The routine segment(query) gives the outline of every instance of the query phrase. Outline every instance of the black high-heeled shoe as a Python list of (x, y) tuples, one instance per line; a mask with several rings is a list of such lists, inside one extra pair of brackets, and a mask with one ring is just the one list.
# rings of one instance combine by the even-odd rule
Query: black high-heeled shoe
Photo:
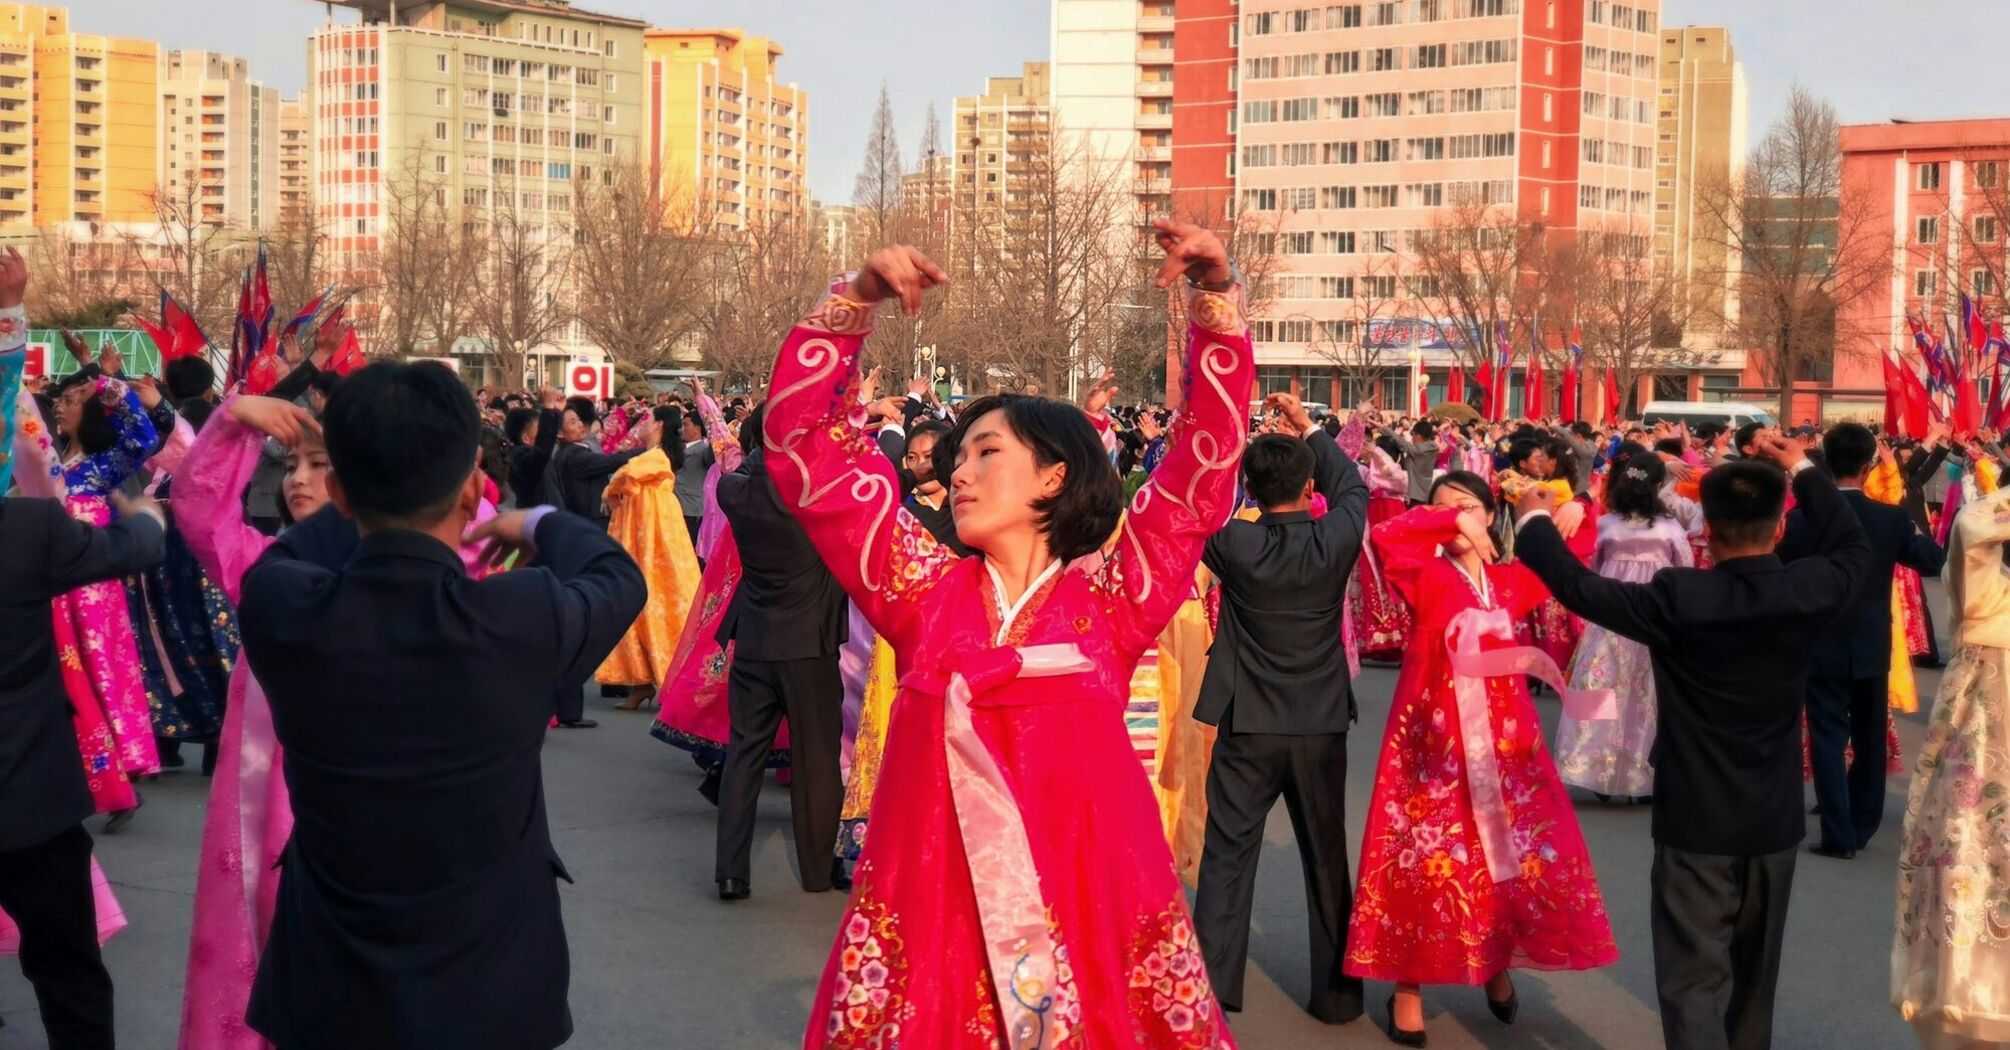
[(1394, 994), (1386, 1002), (1387, 1019), (1385, 1025), (1385, 1032), (1390, 1040), (1397, 1045), (1421, 1049), (1427, 1047), (1427, 1030), (1408, 1030), (1397, 1027), (1394, 1008)]
[(1497, 1002), (1490, 997), (1487, 998), (1487, 1004), (1490, 1011), (1497, 1020), (1504, 1024), (1512, 1025), (1518, 1015), (1518, 991), (1503, 1002)]

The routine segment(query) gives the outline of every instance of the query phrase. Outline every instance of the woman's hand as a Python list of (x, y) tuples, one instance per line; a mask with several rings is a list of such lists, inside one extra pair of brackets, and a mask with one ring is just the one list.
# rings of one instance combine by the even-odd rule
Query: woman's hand
[(924, 292), (948, 283), (949, 279), (944, 271), (917, 249), (902, 244), (881, 249), (869, 256), (849, 285), (851, 297), (867, 304), (891, 298), (899, 299), (903, 312), (913, 315), (920, 312)]
[(1293, 436), (1302, 436), (1312, 428), (1313, 423), (1298, 397), (1285, 392), (1269, 394), (1264, 401), (1265, 410), (1277, 413)]
[(1089, 389), (1082, 404), (1083, 410), (1091, 416), (1100, 416), (1106, 413), (1109, 405), (1119, 391), (1112, 371), (1106, 371)]
[[(1586, 512), (1583, 503), (1573, 500), (1556, 508), (1552, 513), (1552, 520), (1561, 536), (1567, 540), (1573, 538), (1585, 522)], [(1545, 487), (1538, 486), (1545, 494), (1555, 495)]]
[(162, 402), (163, 396), (158, 388), (157, 381), (151, 376), (143, 376), (133, 377), (130, 384), (145, 410), (150, 412)]
[(1200, 226), (1167, 218), (1152, 220), (1156, 241), (1167, 257), (1156, 275), (1157, 287), (1168, 287), (1183, 274), (1192, 282), (1200, 284), (1219, 284), (1230, 280), (1233, 274), (1226, 250), (1214, 233)]
[(310, 412), (298, 405), (272, 397), (240, 395), (231, 402), (230, 411), (232, 418), (243, 425), (259, 431), (289, 447), (297, 447), (304, 438), (310, 435), (317, 436), (321, 433), (320, 425)]
[(1476, 507), (1461, 510), (1457, 518), (1457, 527), (1461, 536), (1465, 539), (1473, 551), (1485, 561), (1490, 563), (1497, 559), (1497, 550), (1487, 526), (1484, 511)]

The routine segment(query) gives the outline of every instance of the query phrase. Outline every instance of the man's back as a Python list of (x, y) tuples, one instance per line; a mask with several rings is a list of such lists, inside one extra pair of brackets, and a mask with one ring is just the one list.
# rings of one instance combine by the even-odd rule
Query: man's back
[(1341, 454), (1333, 439), (1321, 430), (1307, 439), (1315, 454), (1315, 484), (1329, 501), (1328, 515), (1315, 521), (1309, 512), (1267, 513), (1254, 522), (1230, 521), (1205, 547), (1204, 564), (1220, 579), (1223, 596), (1219, 626), (1194, 715), (1206, 724), (1220, 724), (1225, 715), (1236, 732), (1304, 735), (1347, 732), (1354, 704), (1341, 634), (1347, 580), (1360, 551), (1368, 491), (1353, 464)]
[(243, 596), (244, 650), (270, 701), (295, 816), (274, 927), (253, 992), (252, 1021), (283, 1046), (551, 1047), (569, 1035), (566, 947), (553, 878), (565, 873), (549, 842), (539, 752), (558, 690), (589, 675), (641, 609), (647, 587), (625, 553), (587, 521), (550, 513), (536, 527), (541, 567), (469, 581), (457, 553), (431, 537), (407, 531), (375, 532), (350, 546), (330, 510), (287, 532), (245, 577)]
[(764, 449), (749, 452), (739, 471), (720, 477), (718, 503), (730, 522), (745, 571), (716, 635), (718, 642), (736, 642), (735, 654), (762, 660), (790, 660), (831, 655), (848, 639), (845, 594), (798, 522), (783, 505), (766, 470)]
[[(1842, 494), (1867, 536), (1871, 550), (1870, 568), (1848, 607), (1815, 644), (1815, 674), (1839, 678), (1882, 678), (1889, 673), (1892, 650), (1891, 602), (1894, 567), (1901, 564), (1927, 575), (1938, 574), (1946, 555), (1930, 538), (1919, 533), (1906, 510), (1872, 500), (1859, 489), (1845, 489)], [(1814, 537), (1803, 512), (1797, 508), (1787, 515), (1787, 531), (1779, 549), (1782, 559), (1790, 562), (1814, 555)]]
[(1547, 521), (1529, 521), (1517, 541), (1517, 551), (1568, 609), (1650, 647), (1659, 716), (1652, 757), (1656, 771), (1653, 830), (1656, 843), (1692, 852), (1728, 856), (1756, 856), (1792, 848), (1804, 835), (1799, 720), (1815, 644), (1829, 629), (1866, 573), (1871, 555), (1862, 530), (1834, 485), (1814, 470), (1805, 470), (1794, 480), (1794, 491), (1811, 524), (1819, 556), (1788, 564), (1774, 554), (1728, 559), (1711, 569), (1664, 569), (1646, 584), (1626, 584), (1599, 577), (1583, 567)]

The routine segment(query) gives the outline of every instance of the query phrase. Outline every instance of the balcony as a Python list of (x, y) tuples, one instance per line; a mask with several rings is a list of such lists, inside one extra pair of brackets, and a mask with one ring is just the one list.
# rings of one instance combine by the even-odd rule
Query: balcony
[(1166, 195), (1171, 193), (1171, 180), (1167, 178), (1147, 178), (1141, 177), (1135, 181), (1135, 192), (1139, 194), (1152, 195)]
[(1143, 98), (1170, 98), (1173, 94), (1174, 83), (1170, 80), (1144, 80), (1137, 83), (1136, 88), (1137, 96)]
[(1142, 14), (1138, 21), (1138, 31), (1149, 33), (1169, 33), (1174, 32), (1175, 18), (1171, 15)]
[(1172, 155), (1170, 146), (1140, 146), (1137, 151), (1137, 159), (1141, 162), (1170, 162)]
[(1137, 115), (1135, 126), (1140, 129), (1149, 130), (1169, 130), (1172, 126), (1172, 113), (1141, 113)]
[(1170, 47), (1154, 48), (1142, 47), (1137, 50), (1136, 59), (1140, 65), (1171, 65), (1174, 60), (1174, 49)]

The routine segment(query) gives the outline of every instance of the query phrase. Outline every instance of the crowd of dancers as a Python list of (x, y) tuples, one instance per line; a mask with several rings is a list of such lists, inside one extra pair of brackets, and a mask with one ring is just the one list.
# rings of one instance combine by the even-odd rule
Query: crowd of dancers
[[(1825, 431), (1414, 419), (1360, 407), (1315, 419), (1292, 394), (1272, 393), (1251, 420), (1254, 362), (1238, 273), (1212, 233), (1160, 221), (1161, 285), (1185, 285), (1189, 335), (1176, 406), (1122, 406), (1107, 376), (1078, 405), (1007, 393), (949, 405), (921, 378), (895, 393), (858, 364), (883, 304), (911, 311), (949, 276), (912, 248), (878, 251), (786, 336), (762, 395), (706, 391), (598, 402), (553, 391), (474, 393), (438, 366), (345, 363), (325, 330), (266, 394), (224, 389), (201, 356), (175, 358), (156, 379), (76, 342), (82, 369), (52, 384), (22, 378), (27, 267), (0, 254), (0, 487), (8, 645), (0, 662), (0, 950), (18, 951), (54, 1048), (112, 1047), (112, 989), (97, 947), (125, 925), (83, 822), (113, 834), (141, 815), (143, 783), (199, 744), (210, 775), (181, 1024), (182, 1050), (557, 1046), (571, 1035), (567, 955), (538, 759), (546, 732), (585, 729), (589, 687), (657, 708), (652, 735), (691, 754), (718, 809), (715, 878), (722, 901), (749, 899), (756, 800), (769, 770), (788, 781), (801, 888), (850, 891), (807, 1023), (804, 1047), (1233, 1047), (1266, 815), (1284, 798), (1306, 873), (1311, 1015), (1338, 1025), (1367, 1013), (1366, 981), (1392, 984), (1377, 1021), (1397, 1044), (1425, 1046), (1424, 986), (1476, 985), (1501, 1024), (1519, 1016), (1513, 969), (1597, 969), (1619, 957), (1576, 806), (1651, 807), (1653, 958), (1667, 1046), (1766, 1047), (1810, 779), (1823, 858), (1854, 859), (1880, 829), (1885, 775), (1901, 767), (1890, 712), (1918, 710), (1913, 664), (1940, 662), (1922, 578), (1946, 571), (1954, 644), (1913, 773), (1901, 848), (1890, 997), (1928, 1048), (2010, 1044), (2009, 496), (1995, 488), (2004, 453), (1990, 432), (1902, 440), (1850, 423)], [(1348, 741), (1362, 661), (1401, 666), (1375, 765), (1358, 857), (1345, 828)], [(1552, 746), (1530, 689), (1560, 700)]]

